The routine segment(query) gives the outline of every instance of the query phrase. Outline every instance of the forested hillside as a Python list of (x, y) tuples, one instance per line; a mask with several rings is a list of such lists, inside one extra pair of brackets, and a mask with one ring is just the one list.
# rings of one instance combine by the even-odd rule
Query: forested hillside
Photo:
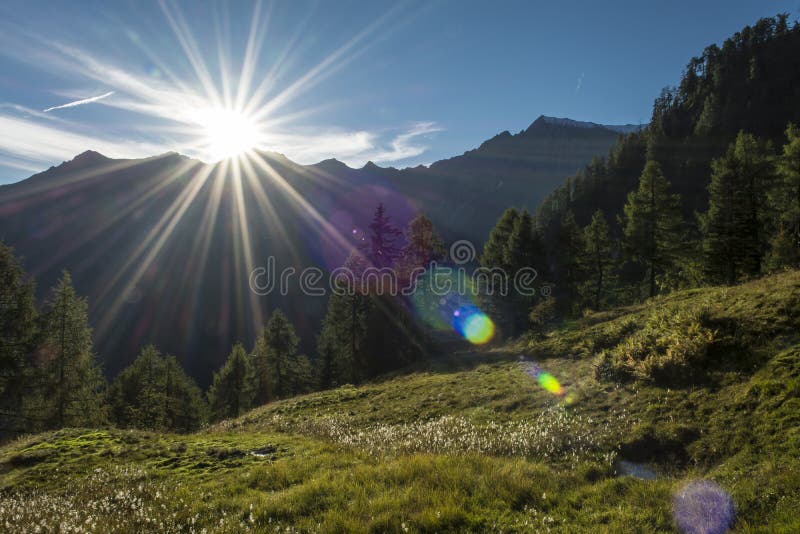
[[(594, 214), (600, 210), (609, 227), (610, 236), (615, 239), (626, 237), (627, 205), (631, 205), (629, 194), (640, 187), (646, 162), (655, 162), (667, 184), (664, 195), (677, 195), (682, 218), (669, 239), (680, 245), (685, 257), (671, 260), (655, 269), (664, 287), (697, 285), (703, 278), (703, 237), (718, 231), (706, 226), (721, 208), (723, 175), (738, 174), (740, 182), (732, 183), (739, 206), (750, 203), (753, 214), (749, 223), (741, 222), (737, 235), (761, 229), (751, 252), (753, 258), (744, 275), (758, 274), (770, 250), (769, 237), (783, 231), (786, 241), (800, 237), (796, 207), (787, 207), (797, 192), (795, 180), (786, 178), (795, 164), (796, 131), (789, 126), (800, 123), (800, 27), (783, 14), (763, 19), (725, 40), (722, 46), (710, 45), (701, 55), (690, 60), (678, 85), (664, 90), (654, 102), (652, 120), (646, 129), (621, 137), (605, 158), (598, 158), (577, 174), (570, 177), (540, 205), (535, 216), (538, 230), (551, 249), (549, 265), (562, 287), (575, 283), (563, 277), (569, 258), (559, 257), (560, 242), (571, 230), (572, 220), (582, 227), (591, 223)], [(621, 286), (629, 287), (646, 276), (647, 262), (633, 262), (621, 269)], [(616, 259), (632, 256), (622, 243), (613, 247)], [(745, 183), (754, 176), (755, 183)], [(741, 197), (749, 193), (750, 201)]]

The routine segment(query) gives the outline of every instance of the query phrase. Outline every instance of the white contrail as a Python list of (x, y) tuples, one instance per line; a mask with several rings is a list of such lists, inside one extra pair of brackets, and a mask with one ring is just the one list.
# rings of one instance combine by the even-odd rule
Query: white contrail
[(114, 91), (111, 91), (104, 94), (97, 96), (75, 101), (71, 102), (61, 105), (48, 108), (43, 110), (44, 113), (60, 109), (73, 107), (90, 103), (106, 98), (114, 94)]

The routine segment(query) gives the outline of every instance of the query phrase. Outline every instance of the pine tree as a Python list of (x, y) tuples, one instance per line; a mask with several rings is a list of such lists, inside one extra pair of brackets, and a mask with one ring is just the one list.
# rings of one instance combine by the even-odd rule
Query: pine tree
[(199, 387), (185, 373), (176, 358), (170, 355), (164, 357), (153, 345), (144, 348), (132, 364), (119, 373), (112, 382), (108, 394), (111, 417), (116, 425), (125, 428), (138, 428), (154, 430), (167, 430), (187, 432), (198, 429), (205, 420), (205, 407)]
[(66, 271), (49, 299), (43, 318), (42, 331), (43, 343), (38, 355), (40, 363), (38, 408), (34, 410), (39, 412), (48, 427), (85, 426), (95, 426), (105, 421), (107, 408), (104, 402), (105, 381), (93, 352), (90, 328), (88, 324), (86, 300), (77, 296), (73, 288), (70, 275)]
[(325, 387), (358, 382), (366, 376), (364, 364), (365, 358), (363, 347), (366, 336), (366, 307), (367, 297), (359, 291), (347, 291), (344, 283), (339, 283), (339, 290), (330, 296), (320, 335), (318, 339), (318, 352), (323, 359), (323, 374), (320, 386)]
[(167, 355), (164, 360), (165, 388), (165, 424), (168, 429), (180, 432), (189, 432), (197, 430), (206, 422), (208, 415), (208, 408), (200, 389), (193, 379), (187, 375), (177, 359), (171, 355)]
[[(509, 241), (519, 218), (521, 214), (514, 208), (509, 208), (502, 215), (491, 231), (480, 258), (481, 268), (488, 272), (500, 272), (508, 281), (512, 266), (508, 263), (509, 257)], [(503, 295), (496, 276), (490, 275), (487, 279), (486, 288), (481, 281), (476, 288), (480, 295), (481, 306), (486, 313), (490, 315), (496, 324), (511, 331), (515, 328), (515, 315), (508, 294)]]
[(703, 244), (704, 260), (704, 270), (709, 280), (733, 284), (742, 279), (759, 274), (766, 247), (766, 236), (762, 229), (766, 223), (766, 194), (772, 180), (773, 173), (767, 147), (749, 134), (740, 132), (735, 141), (730, 145), (726, 154), (712, 162), (712, 178), (709, 187), (709, 208), (702, 220), (704, 236)]
[(6, 432), (19, 432), (25, 429), (24, 399), (30, 393), (26, 387), (31, 369), (30, 356), (35, 346), (38, 329), (33, 283), (27, 277), (11, 248), (0, 242), (0, 437)]
[(369, 226), (371, 232), (368, 243), (362, 247), (362, 251), (371, 265), (378, 268), (389, 267), (393, 266), (395, 261), (400, 256), (400, 249), (398, 241), (402, 236), (402, 232), (393, 225), (390, 217), (386, 212), (383, 204), (381, 202), (377, 207), (374, 214), (373, 219)]
[(286, 316), (278, 309), (271, 316), (267, 324), (262, 330), (257, 339), (252, 356), (256, 378), (256, 402), (260, 404), (306, 391), (309, 385), (303, 360), (304, 356), (296, 354), (299, 340), (293, 327)]
[(488, 240), (484, 246), (480, 261), (482, 267), (489, 268), (498, 268), (507, 269), (510, 267), (505, 263), (507, 253), (508, 242), (517, 220), (521, 215), (515, 208), (509, 208), (503, 213), (498, 221), (491, 231)]
[(410, 222), (405, 232), (406, 243), (400, 255), (398, 273), (399, 288), (403, 295), (408, 296), (421, 317), (428, 317), (438, 315), (440, 296), (435, 294), (431, 284), (434, 274), (432, 270), (432, 263), (444, 261), (446, 254), (444, 242), (436, 230), (432, 222), (424, 215), (420, 214)]
[(646, 269), (646, 277), (649, 297), (657, 293), (657, 278), (674, 268), (680, 255), (683, 226), (680, 204), (680, 195), (669, 193), (670, 185), (663, 175), (659, 163), (648, 160), (641, 175), (638, 189), (629, 193), (622, 220), (625, 252), (629, 258)]
[(603, 211), (598, 209), (593, 215), (591, 223), (584, 228), (583, 235), (584, 251), (583, 255), (584, 269), (586, 276), (585, 293), (588, 301), (595, 310), (600, 310), (607, 300), (608, 293), (613, 284), (612, 280), (615, 264), (613, 245), (609, 233), (609, 228)]
[(255, 396), (255, 382), (254, 370), (250, 358), (241, 344), (237, 343), (233, 348), (231, 353), (219, 371), (214, 373), (213, 382), (208, 392), (210, 410), (213, 417), (218, 420), (228, 418), (237, 417), (247, 411), (252, 407)]
[(800, 267), (800, 128), (790, 123), (785, 132), (787, 141), (780, 156), (777, 161), (777, 178), (775, 186), (769, 195), (769, 206), (777, 220), (777, 230), (771, 240), (769, 256), (766, 262), (768, 270), (776, 270), (783, 267)]
[(400, 254), (400, 272), (402, 280), (407, 281), (414, 269), (427, 267), (432, 261), (440, 261), (444, 258), (446, 253), (443, 239), (437, 232), (431, 220), (421, 213), (410, 222), (405, 232), (405, 239), (406, 243)]
[(527, 329), (529, 313), (534, 301), (534, 297), (523, 293), (513, 286), (513, 282), (518, 272), (522, 269), (533, 269), (537, 271), (537, 277), (544, 264), (544, 247), (534, 230), (531, 215), (524, 209), (515, 220), (505, 248), (503, 260), (508, 269), (509, 283), (509, 301), (511, 317), (511, 332), (516, 335), (521, 333)]
[(564, 297), (564, 301), (568, 309), (573, 312), (581, 306), (580, 297), (580, 288), (584, 281), (583, 260), (584, 249), (583, 232), (577, 223), (572, 210), (567, 210), (562, 219), (556, 240), (556, 274), (559, 286), (559, 294)]

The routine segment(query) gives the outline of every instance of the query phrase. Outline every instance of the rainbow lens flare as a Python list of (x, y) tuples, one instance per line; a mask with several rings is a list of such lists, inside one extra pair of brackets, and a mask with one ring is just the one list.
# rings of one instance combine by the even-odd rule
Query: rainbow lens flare
[(452, 321), (454, 329), (467, 340), (474, 344), (479, 345), (485, 344), (493, 338), (495, 331), (495, 326), (492, 320), (475, 306), (467, 305), (459, 308), (454, 311)]
[[(561, 397), (565, 393), (564, 389), (557, 379), (551, 374), (543, 370), (533, 362), (525, 361), (523, 356), (522, 366), (525, 373), (526, 374), (537, 381), (540, 386), (547, 391)], [(573, 397), (570, 402), (575, 400)]]
[(554, 394), (559, 395), (563, 394), (563, 389), (557, 379), (552, 375), (546, 372), (541, 372), (538, 377), (537, 380), (540, 386), (549, 392)]

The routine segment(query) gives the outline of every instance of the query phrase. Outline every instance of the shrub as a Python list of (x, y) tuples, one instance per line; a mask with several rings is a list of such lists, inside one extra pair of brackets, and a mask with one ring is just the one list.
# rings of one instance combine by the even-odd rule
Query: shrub
[(624, 338), (615, 346), (601, 351), (595, 369), (595, 377), (602, 380), (619, 380), (634, 379), (661, 382), (674, 382), (695, 378), (707, 363), (709, 348), (717, 339), (717, 332), (707, 326), (709, 322), (707, 312), (666, 309), (654, 312), (647, 319), (643, 327)]

